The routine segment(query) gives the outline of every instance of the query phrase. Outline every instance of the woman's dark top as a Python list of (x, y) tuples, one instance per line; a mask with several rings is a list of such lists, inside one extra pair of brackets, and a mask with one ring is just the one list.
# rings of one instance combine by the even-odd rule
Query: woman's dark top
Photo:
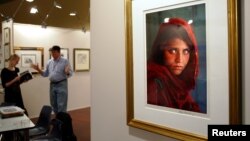
[(16, 77), (18, 76), (19, 68), (16, 68), (16, 66), (14, 71), (8, 70), (10, 69), (4, 68), (1, 72), (1, 77), (2, 85), (4, 89), (5, 94), (4, 95), (4, 102), (8, 104), (12, 104), (17, 106), (25, 110), (21, 93), (20, 83), (21, 84), (19, 81), (14, 83), (7, 87), (6, 88), (6, 83), (12, 80)]

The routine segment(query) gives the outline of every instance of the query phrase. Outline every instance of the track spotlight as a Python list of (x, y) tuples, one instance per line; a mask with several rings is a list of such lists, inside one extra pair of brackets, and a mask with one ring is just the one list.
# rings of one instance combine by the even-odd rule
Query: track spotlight
[(62, 7), (60, 4), (55, 1), (54, 2), (54, 6), (59, 9), (63, 8)]
[(4, 18), (5, 17), (4, 14), (0, 13), (1, 17)]
[(85, 26), (84, 25), (82, 28), (82, 30), (85, 34), (86, 30)]
[(43, 21), (41, 27), (45, 29), (47, 28), (47, 24), (44, 22)]
[(2, 13), (0, 13), (1, 17), (5, 20), (3, 21), (9, 22), (11, 18), (8, 16), (6, 16)]

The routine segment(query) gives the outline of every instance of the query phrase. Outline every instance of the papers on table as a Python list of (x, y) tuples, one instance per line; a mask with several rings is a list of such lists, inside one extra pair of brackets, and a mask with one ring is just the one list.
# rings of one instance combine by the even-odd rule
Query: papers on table
[(0, 113), (2, 118), (7, 118), (11, 117), (22, 116), (24, 114), (24, 110), (16, 106), (7, 106), (3, 107), (0, 107)]

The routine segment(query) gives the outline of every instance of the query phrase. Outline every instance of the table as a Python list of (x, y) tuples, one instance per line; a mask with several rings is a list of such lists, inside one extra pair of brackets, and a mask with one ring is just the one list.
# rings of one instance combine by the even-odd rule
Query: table
[(8, 118), (3, 118), (5, 119), (0, 118), (0, 133), (6, 132), (9, 131), (15, 131), (24, 130), (25, 132), (25, 141), (28, 141), (29, 139), (29, 130), (27, 130), (35, 126), (33, 122), (31, 121), (29, 117), (28, 117), (24, 114), (21, 116), (14, 117)]

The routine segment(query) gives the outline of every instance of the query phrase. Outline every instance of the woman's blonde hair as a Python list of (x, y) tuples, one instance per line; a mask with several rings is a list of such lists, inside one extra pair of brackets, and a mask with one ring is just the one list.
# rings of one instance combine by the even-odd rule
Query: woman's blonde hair
[(20, 58), (19, 55), (15, 54), (12, 54), (7, 60), (7, 61), (16, 60), (14, 59), (19, 59)]

